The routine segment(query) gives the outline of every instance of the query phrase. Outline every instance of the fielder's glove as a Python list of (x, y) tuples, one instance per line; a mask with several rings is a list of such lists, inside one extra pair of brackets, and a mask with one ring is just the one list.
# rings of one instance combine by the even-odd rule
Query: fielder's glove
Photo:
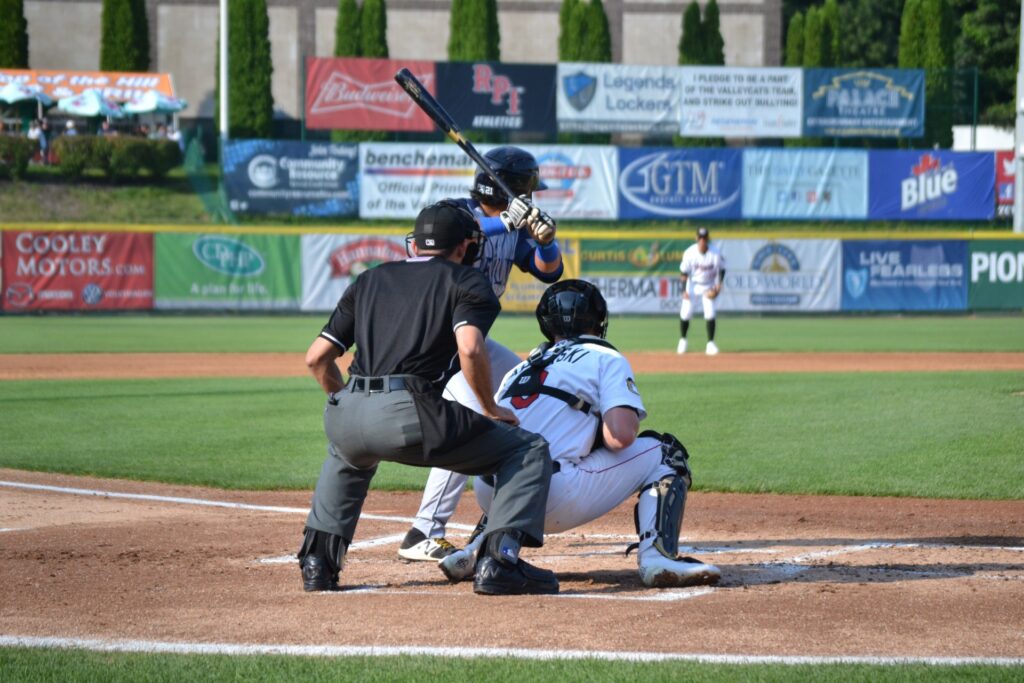
[(713, 287), (705, 292), (704, 296), (712, 300), (716, 298), (719, 294), (721, 290), (721, 285), (717, 285)]
[(546, 246), (550, 244), (554, 241), (556, 234), (556, 221), (546, 213), (535, 207), (531, 207), (530, 213), (526, 216), (525, 221), (526, 225), (535, 241), (541, 246)]
[(507, 208), (498, 215), (504, 225), (506, 230), (510, 232), (522, 228), (525, 223), (525, 219), (533, 208), (523, 197), (517, 197), (512, 199)]

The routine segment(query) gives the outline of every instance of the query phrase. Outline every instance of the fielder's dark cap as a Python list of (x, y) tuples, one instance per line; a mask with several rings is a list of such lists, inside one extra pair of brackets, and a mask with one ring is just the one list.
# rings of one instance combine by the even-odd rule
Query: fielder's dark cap
[(480, 230), (476, 220), (468, 210), (451, 201), (442, 201), (424, 208), (417, 217), (413, 234), (417, 248), (426, 250), (445, 249), (461, 244), (465, 239), (472, 237)]
[(697, 238), (709, 238), (709, 232), (706, 227), (701, 227), (697, 229)]

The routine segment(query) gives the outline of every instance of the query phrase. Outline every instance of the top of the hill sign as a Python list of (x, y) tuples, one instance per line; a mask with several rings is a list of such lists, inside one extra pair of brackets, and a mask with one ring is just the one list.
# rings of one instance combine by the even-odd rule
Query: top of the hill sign
[(54, 100), (76, 95), (88, 89), (98, 89), (105, 97), (121, 102), (137, 99), (150, 90), (155, 90), (169, 97), (175, 96), (171, 74), (165, 73), (103, 72), (97, 71), (8, 69), (0, 68), (0, 87), (12, 82), (30, 86), (37, 86)]

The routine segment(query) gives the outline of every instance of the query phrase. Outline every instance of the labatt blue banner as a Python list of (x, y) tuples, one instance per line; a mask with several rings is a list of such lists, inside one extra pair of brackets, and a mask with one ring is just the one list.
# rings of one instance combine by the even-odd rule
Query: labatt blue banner
[(918, 69), (804, 69), (804, 135), (826, 137), (921, 137), (924, 133), (925, 107), (925, 85), (924, 70)]
[(620, 148), (618, 186), (620, 198), (619, 218), (628, 219), (658, 218), (662, 219), (711, 218), (732, 219), (741, 218), (742, 151), (728, 149), (714, 150), (667, 148)]
[(995, 167), (993, 154), (977, 152), (873, 150), (869, 154), (869, 219), (914, 220), (991, 220), (995, 211)]

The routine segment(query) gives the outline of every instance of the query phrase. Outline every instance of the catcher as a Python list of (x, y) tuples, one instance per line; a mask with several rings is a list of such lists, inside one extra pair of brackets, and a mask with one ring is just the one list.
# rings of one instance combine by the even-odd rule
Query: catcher
[[(672, 435), (646, 431), (638, 435), (639, 423), (647, 416), (628, 361), (605, 338), (608, 320), (606, 302), (595, 285), (579, 280), (566, 280), (548, 287), (536, 310), (541, 331), (548, 341), (505, 376), (496, 399), (516, 415), (522, 428), (542, 435), (549, 443), (553, 472), (544, 523), (545, 534), (565, 531), (601, 517), (635, 494), (639, 494), (634, 517), (639, 541), (629, 548), (636, 548), (641, 581), (650, 588), (715, 584), (721, 576), (717, 567), (689, 557), (678, 557), (678, 542), (691, 476), (686, 448)], [(460, 581), (474, 575), (474, 553), (482, 541), (477, 536), (463, 549), (443, 559), (438, 565), (451, 582)], [(484, 476), (474, 481), (474, 490), (485, 515), (493, 506), (494, 480)]]
[[(485, 158), (496, 173), (518, 196), (509, 198), (483, 170), (476, 174), (469, 198), (453, 200), (473, 213), (487, 238), (476, 266), (488, 279), (496, 296), (500, 298), (504, 292), (513, 266), (545, 283), (557, 282), (563, 271), (562, 259), (555, 237), (556, 221), (530, 203), (534, 191), (547, 189), (540, 178), (538, 162), (530, 153), (517, 147), (505, 146), (487, 151)], [(430, 471), (419, 510), (398, 551), (400, 557), (408, 561), (438, 561), (457, 549), (444, 538), (447, 522), (454, 513), (468, 478), (463, 475), (436, 468)], [(504, 374), (521, 361), (511, 350), (487, 338), (487, 347), (492, 373), (492, 391), (496, 391)], [(482, 412), (479, 403), (462, 373), (458, 373), (449, 381), (443, 396), (477, 412)]]

